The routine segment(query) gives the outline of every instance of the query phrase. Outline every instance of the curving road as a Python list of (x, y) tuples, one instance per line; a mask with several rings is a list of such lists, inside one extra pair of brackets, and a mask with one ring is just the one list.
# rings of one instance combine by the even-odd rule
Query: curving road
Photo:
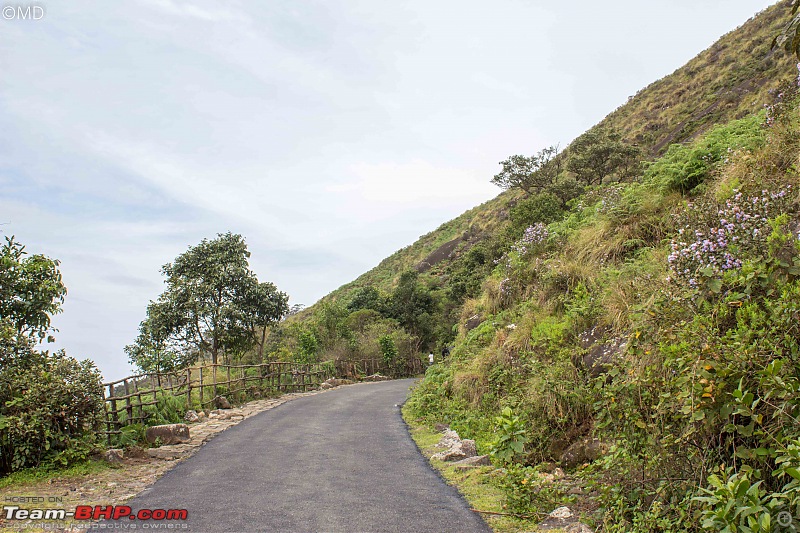
[[(188, 509), (188, 522), (169, 522), (174, 528), (187, 524), (191, 532), (448, 532), (461, 533), (490, 531), (479, 516), (470, 511), (465, 501), (429, 467), (410, 437), (397, 405), (405, 402), (412, 379), (340, 387), (328, 392), (297, 399), (249, 418), (215, 437), (195, 454), (181, 463), (129, 503), (133, 509)], [(138, 523), (139, 526), (166, 527), (167, 522)]]

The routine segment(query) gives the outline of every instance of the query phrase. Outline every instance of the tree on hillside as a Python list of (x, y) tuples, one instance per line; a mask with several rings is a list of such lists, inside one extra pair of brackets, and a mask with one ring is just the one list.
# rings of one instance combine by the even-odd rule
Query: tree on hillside
[(435, 311), (436, 304), (429, 291), (419, 284), (417, 271), (406, 271), (401, 276), (398, 284), (391, 296), (389, 306), (391, 318), (395, 318), (407, 332), (417, 337), (420, 346), (424, 345), (431, 341), (433, 333), (432, 316)]
[(541, 150), (535, 155), (528, 157), (520, 155), (514, 155), (501, 162), (502, 171), (493, 177), (492, 183), (504, 189), (518, 188), (529, 194), (533, 194), (541, 192), (554, 183), (562, 169), (562, 157), (557, 146), (551, 146)]
[(221, 354), (226, 357), (232, 353), (240, 353), (260, 342), (263, 350), (264, 332), (260, 329), (280, 320), (287, 311), (287, 297), (271, 284), (259, 284), (248, 264), (249, 252), (242, 236), (228, 232), (212, 240), (204, 239), (199, 245), (192, 247), (162, 268), (167, 288), (149, 307), (144, 330), (146, 336), (133, 344), (129, 353), (149, 352), (151, 357), (167, 346), (173, 346), (184, 354), (184, 361), (190, 361), (189, 355), (210, 354), (212, 363), (216, 364)]
[(170, 336), (170, 327), (163, 315), (166, 310), (166, 306), (152, 301), (147, 309), (147, 318), (140, 323), (138, 336), (134, 342), (124, 348), (131, 364), (146, 372), (152, 372), (156, 373), (169, 372), (192, 364), (197, 353), (190, 351), (184, 351), (175, 346)]
[(599, 184), (605, 179), (613, 176), (616, 180), (623, 180), (631, 178), (639, 172), (641, 154), (638, 147), (629, 145), (622, 141), (620, 134), (616, 131), (598, 128), (593, 128), (577, 138), (569, 147), (569, 158), (567, 162), (567, 170), (575, 174), (576, 179), (588, 185)]
[(6, 238), (6, 242), (0, 249), (0, 320), (5, 321), (13, 327), (17, 336), (30, 336), (42, 341), (50, 329), (51, 315), (61, 312), (61, 308), (66, 292), (59, 269), (59, 261), (39, 254), (28, 256), (24, 246), (14, 240), (14, 236)]

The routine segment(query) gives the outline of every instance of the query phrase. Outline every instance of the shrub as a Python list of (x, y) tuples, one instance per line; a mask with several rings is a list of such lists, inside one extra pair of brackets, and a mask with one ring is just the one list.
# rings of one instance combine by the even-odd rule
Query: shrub
[(86, 457), (95, 440), (94, 432), (103, 417), (101, 375), (90, 360), (79, 362), (60, 351), (52, 354), (35, 352), (28, 347), (25, 359), (17, 356), (0, 370), (0, 470), (1, 474), (48, 463), (66, 465)]
[(735, 153), (751, 151), (763, 145), (766, 135), (762, 127), (764, 115), (760, 114), (716, 127), (698, 141), (688, 145), (675, 144), (671, 145), (664, 156), (651, 165), (645, 172), (644, 181), (652, 184), (664, 192), (677, 191), (683, 193), (690, 192), (710, 177), (719, 164), (729, 162)]

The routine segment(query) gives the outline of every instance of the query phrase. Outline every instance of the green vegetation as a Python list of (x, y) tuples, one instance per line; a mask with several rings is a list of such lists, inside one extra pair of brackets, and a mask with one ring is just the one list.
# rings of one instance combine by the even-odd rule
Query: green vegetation
[(100, 420), (102, 396), (100, 374), (91, 361), (77, 361), (61, 351), (52, 353), (35, 349), (36, 342), (49, 336), (51, 315), (60, 311), (66, 289), (62, 283), (57, 261), (38, 254), (28, 257), (23, 246), (11, 237), (0, 250), (0, 396), (0, 475), (38, 466), (49, 468), (70, 465), (86, 459), (96, 441), (94, 431)]
[(262, 360), (267, 328), (282, 318), (288, 311), (288, 297), (271, 283), (259, 283), (255, 275), (249, 270), (248, 259), (250, 255), (243, 238), (227, 232), (212, 240), (204, 239), (199, 245), (192, 247), (162, 268), (167, 288), (156, 301), (148, 305), (146, 319), (140, 324), (139, 335), (134, 343), (126, 347), (131, 363), (145, 371), (160, 372), (186, 367), (201, 357), (210, 356), (213, 364), (217, 363), (221, 354), (227, 361), (231, 355), (240, 355), (257, 345), (259, 360)]
[[(782, 511), (796, 512), (800, 496), (800, 427), (797, 423), (800, 365), (800, 247), (797, 236), (798, 198), (794, 160), (785, 156), (800, 149), (800, 115), (795, 105), (775, 105), (763, 113), (715, 128), (689, 145), (671, 147), (664, 156), (649, 165), (640, 181), (592, 186), (554, 221), (533, 223), (505, 251), (483, 283), (481, 294), (465, 301), (451, 359), (430, 369), (407, 403), (408, 415), (430, 423), (446, 423), (466, 438), (474, 438), (505, 471), (498, 480), (506, 507), (519, 514), (545, 513), (564, 500), (564, 486), (535, 483), (542, 464), (557, 462), (569, 467), (568, 476), (593, 495), (575, 504), (591, 510), (584, 518), (607, 531), (694, 531), (698, 530), (773, 531), (769, 523)], [(564, 451), (588, 437), (602, 443), (603, 452), (571, 465)]]

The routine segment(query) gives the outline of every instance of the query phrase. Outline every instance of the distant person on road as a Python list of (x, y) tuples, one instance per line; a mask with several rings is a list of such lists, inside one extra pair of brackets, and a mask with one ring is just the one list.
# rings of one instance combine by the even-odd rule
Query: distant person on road
[(434, 354), (431, 352), (428, 357), (429, 363), (429, 365), (433, 365), (434, 363)]
[(442, 354), (442, 360), (445, 360), (450, 354), (450, 349), (448, 346), (444, 346), (442, 349), (441, 356)]

